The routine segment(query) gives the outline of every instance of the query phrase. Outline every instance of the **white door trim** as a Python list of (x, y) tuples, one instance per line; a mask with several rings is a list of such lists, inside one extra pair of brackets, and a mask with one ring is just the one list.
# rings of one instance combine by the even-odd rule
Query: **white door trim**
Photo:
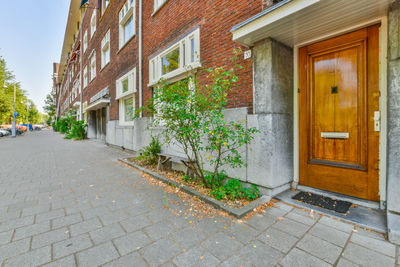
[(385, 209), (386, 195), (387, 173), (387, 92), (387, 61), (388, 39), (388, 18), (386, 16), (363, 23), (332, 33), (327, 34), (303, 43), (295, 44), (293, 49), (294, 59), (294, 99), (293, 112), (294, 116), (293, 120), (294, 142), (293, 152), (294, 150), (293, 164), (294, 168), (293, 187), (297, 187), (299, 180), (299, 125), (298, 102), (298, 52), (299, 48), (309, 44), (315, 43), (324, 40), (373, 25), (381, 22), (380, 33), (380, 52), (379, 50), (380, 58), (380, 79), (379, 83), (381, 96), (380, 99), (381, 125), (380, 137), (379, 154), (380, 161), (379, 168), (379, 185), (380, 205), (381, 209)]

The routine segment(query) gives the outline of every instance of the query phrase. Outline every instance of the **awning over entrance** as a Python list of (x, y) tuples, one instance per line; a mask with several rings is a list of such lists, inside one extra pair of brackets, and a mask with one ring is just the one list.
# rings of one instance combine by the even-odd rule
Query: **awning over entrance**
[(104, 98), (100, 99), (89, 105), (84, 111), (85, 112), (91, 110), (95, 110), (100, 109), (107, 106), (110, 102), (110, 99), (107, 99)]
[(364, 24), (369, 21), (372, 23), (380, 17), (387, 15), (388, 10), (391, 0), (288, 0), (284, 0), (232, 28), (233, 40), (246, 46), (253, 46), (256, 42), (270, 37), (288, 46), (292, 47), (296, 44), (300, 44), (318, 37), (344, 30), (351, 25), (353, 27), (359, 24)]

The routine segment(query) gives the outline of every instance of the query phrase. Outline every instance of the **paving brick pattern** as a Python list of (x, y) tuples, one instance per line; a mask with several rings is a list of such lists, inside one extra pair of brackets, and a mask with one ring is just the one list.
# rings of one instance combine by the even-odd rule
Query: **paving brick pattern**
[(199, 219), (184, 213), (189, 207), (175, 195), (167, 194), (168, 198), (175, 201), (169, 206), (177, 212), (164, 209), (165, 195), (161, 188), (151, 185), (135, 171), (119, 164), (116, 159), (128, 154), (108, 147), (96, 141), (78, 142), (64, 139), (59, 134), (48, 131), (28, 133), (24, 137), (0, 139), (0, 266), (197, 266), (398, 266), (400, 258), (400, 248), (386, 241), (381, 235), (335, 219), (295, 208), (282, 202), (276, 203), (275, 207), (267, 209), (264, 215), (257, 214), (246, 222), (220, 217)]

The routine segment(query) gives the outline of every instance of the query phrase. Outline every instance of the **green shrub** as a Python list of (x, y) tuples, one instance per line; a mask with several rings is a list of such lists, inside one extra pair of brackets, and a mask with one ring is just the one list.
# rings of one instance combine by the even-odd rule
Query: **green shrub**
[(70, 132), (66, 135), (66, 139), (69, 139), (82, 140), (86, 138), (86, 130), (87, 124), (82, 120), (80, 121), (72, 121), (72, 126)]
[(242, 183), (237, 179), (230, 179), (225, 185), (221, 186), (214, 185), (212, 192), (211, 190), (211, 195), (215, 197), (215, 198), (219, 200), (224, 199), (234, 200), (238, 199), (242, 199), (253, 200), (259, 197), (260, 193), (258, 189), (255, 185), (251, 185), (251, 187), (249, 188), (243, 188)]
[(140, 150), (139, 151), (141, 155), (137, 158), (143, 160), (149, 165), (156, 165), (158, 160), (158, 155), (161, 151), (161, 145), (159, 141), (158, 137), (152, 136), (152, 139), (150, 143), (145, 147)]

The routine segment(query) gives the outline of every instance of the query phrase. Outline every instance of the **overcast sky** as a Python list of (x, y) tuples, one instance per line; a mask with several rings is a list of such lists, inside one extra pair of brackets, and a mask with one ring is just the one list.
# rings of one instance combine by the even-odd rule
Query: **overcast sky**
[(17, 81), (21, 82), (22, 88), (28, 92), (28, 98), (32, 99), (40, 111), (43, 112), (44, 99), (47, 93), (51, 92), (52, 84), (51, 76), (52, 74), (52, 62), (59, 62), (60, 58), (67, 18), (70, 0), (20, 0), (18, 1), (0, 0), (0, 54), (7, 62), (8, 69), (12, 71), (16, 77)]

